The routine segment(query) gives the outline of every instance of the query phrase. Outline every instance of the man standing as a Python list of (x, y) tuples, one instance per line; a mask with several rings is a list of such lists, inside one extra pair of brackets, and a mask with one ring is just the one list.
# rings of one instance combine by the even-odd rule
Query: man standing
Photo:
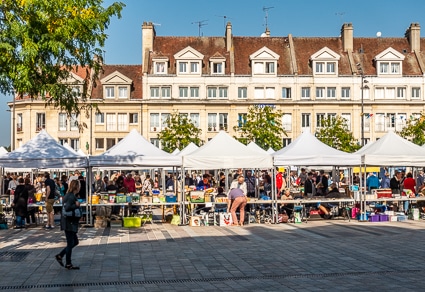
[(129, 193), (136, 192), (136, 187), (134, 178), (132, 177), (132, 173), (129, 172), (123, 182), (124, 187), (127, 191)]
[(313, 173), (311, 172), (310, 171), (307, 175), (307, 180), (305, 181), (304, 190), (304, 196), (311, 197), (315, 195), (316, 193), (316, 191), (315, 186), (313, 180)]
[(55, 191), (56, 185), (54, 181), (50, 178), (50, 173), (46, 172), (44, 176), (45, 178), (44, 185), (45, 183), (46, 191), (45, 197), (47, 217), (47, 223), (45, 227), (46, 229), (50, 229), (54, 228), (54, 217), (53, 206), (55, 199)]
[(380, 185), (380, 184), (378, 177), (374, 174), (376, 173), (370, 173), (369, 176), (366, 181), (366, 186), (368, 190), (369, 191), (373, 189), (378, 189)]
[(255, 197), (256, 181), (256, 180), (254, 176), (252, 176), (252, 171), (250, 170), (249, 169), (246, 173), (246, 177), (245, 181), (247, 188), (247, 197), (253, 198)]
[(321, 187), (322, 194), (325, 195), (327, 194), (328, 190), (328, 178), (325, 174), (324, 170), (320, 170), (320, 175), (317, 180), (316, 183), (316, 184), (320, 183), (324, 186)]
[(284, 175), (280, 172), (278, 167), (276, 167), (276, 181), (277, 197), (280, 198), (280, 194), (283, 193), (284, 193), (284, 189), (286, 188), (286, 183)]
[(424, 174), (423, 170), (419, 170), (421, 171), (418, 171), (418, 174), (416, 180), (416, 193), (419, 193), (422, 188), (424, 184)]
[(106, 186), (103, 180), (102, 179), (100, 174), (96, 174), (95, 177), (95, 182), (93, 183), (93, 187), (94, 193), (98, 193), (103, 192), (106, 190)]

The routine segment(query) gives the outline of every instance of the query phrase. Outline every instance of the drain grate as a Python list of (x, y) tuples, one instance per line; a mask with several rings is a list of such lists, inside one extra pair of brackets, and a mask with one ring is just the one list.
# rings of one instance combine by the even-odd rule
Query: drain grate
[(393, 271), (361, 272), (330, 273), (320, 274), (300, 274), (278, 275), (268, 275), (253, 277), (249, 276), (235, 277), (209, 278), (189, 279), (158, 280), (132, 281), (121, 281), (99, 282), (84, 283), (62, 284), (40, 284), (32, 285), (10, 286), (0, 286), (0, 290), (34, 289), (69, 287), (91, 287), (95, 286), (100, 287), (110, 286), (133, 285), (160, 284), (189, 283), (215, 282), (228, 281), (236, 281), (259, 280), (281, 279), (300, 278), (324, 278), (331, 277), (333, 278), (349, 276), (378, 275), (394, 275), (418, 273), (422, 273), (422, 270), (395, 270)]
[(0, 262), (20, 262), (24, 260), (27, 257), (30, 252), (26, 252), (20, 251), (22, 252), (0, 252)]

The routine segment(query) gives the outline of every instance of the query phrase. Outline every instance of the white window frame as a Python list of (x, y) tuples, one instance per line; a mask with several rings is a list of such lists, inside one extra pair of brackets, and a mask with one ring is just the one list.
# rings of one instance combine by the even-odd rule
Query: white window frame
[(150, 125), (150, 132), (159, 132), (161, 131), (160, 124), (160, 114), (158, 113), (150, 113), (149, 123)]
[(208, 86), (207, 89), (207, 98), (210, 99), (227, 99), (228, 97), (228, 87), (222, 86)]
[(379, 64), (379, 74), (382, 75), (400, 75), (401, 73), (401, 62), (399, 61), (380, 61)]
[(326, 113), (316, 113), (316, 128), (321, 128), (323, 127), (322, 120), (325, 119), (326, 119), (327, 115)]
[(311, 99), (311, 88), (309, 87), (302, 87), (301, 90), (301, 99), (309, 99), (307, 100)]
[(129, 113), (129, 125), (133, 125), (138, 124), (139, 116), (139, 114), (137, 113)]
[(117, 116), (117, 131), (128, 131), (128, 124), (129, 126), (128, 119), (128, 114), (126, 113), (118, 113)]
[(189, 116), (189, 118), (192, 123), (197, 128), (199, 128), (200, 124), (200, 117), (199, 113), (190, 113)]
[(115, 86), (105, 86), (105, 99), (114, 99), (115, 97)]
[(246, 124), (247, 120), (247, 113), (238, 113), (238, 127), (241, 127)]
[(70, 138), (70, 141), (69, 146), (73, 149), (75, 150), (73, 151), (78, 151), (80, 148), (80, 142), (78, 138)]
[(211, 65), (211, 74), (214, 75), (222, 75), (224, 74), (225, 62), (221, 61), (212, 61), (210, 65)]
[(171, 86), (151, 86), (150, 89), (150, 98), (153, 99), (170, 99), (171, 97)]
[(336, 87), (327, 87), (326, 90), (326, 97), (329, 99), (336, 99)]
[(302, 113), (301, 116), (301, 126), (303, 129), (308, 128), (312, 127), (311, 126), (311, 114), (309, 113)]
[(107, 113), (106, 116), (106, 131), (117, 131), (117, 117), (115, 113)]
[(207, 131), (210, 132), (218, 132), (218, 127), (217, 118), (218, 114), (216, 113), (208, 113), (207, 116)]
[(282, 98), (285, 99), (291, 99), (292, 97), (291, 91), (291, 87), (282, 87)]
[(397, 87), (396, 90), (396, 98), (399, 99), (406, 99), (406, 88), (404, 87)]
[(95, 138), (95, 150), (103, 150), (105, 147), (105, 139), (103, 138)]
[(406, 126), (407, 118), (407, 114), (405, 113), (398, 113), (396, 116), (396, 128), (395, 126), (396, 131), (400, 131)]
[(341, 99), (350, 99), (351, 97), (351, 88), (349, 87), (342, 87), (341, 90)]
[(75, 114), (71, 114), (70, 119), (70, 131), (78, 131), (79, 129), (78, 125), (79, 121), (78, 123), (79, 116)]
[(324, 87), (316, 87), (316, 99), (325, 99), (326, 88)]
[(67, 114), (65, 113), (59, 113), (58, 116), (58, 130), (61, 131), (67, 131), (67, 127), (68, 121)]
[(44, 113), (36, 113), (36, 131), (38, 132), (45, 128), (46, 124), (46, 114)]
[(292, 114), (290, 113), (284, 113), (282, 116), (282, 126), (284, 130), (288, 132), (292, 131)]
[(385, 117), (385, 130), (394, 129), (396, 128), (396, 119), (397, 117), (396, 113), (387, 113)]
[(238, 99), (247, 99), (247, 87), (238, 87)]
[(341, 116), (342, 119), (345, 119), (345, 124), (347, 128), (348, 131), (351, 131), (351, 114), (349, 113), (342, 113)]
[(157, 74), (164, 75), (168, 73), (168, 62), (166, 61), (154, 61), (154, 74)]
[(105, 113), (96, 113), (95, 116), (95, 124), (98, 125), (103, 125), (105, 123), (104, 114)]
[(118, 86), (118, 98), (121, 99), (127, 99), (129, 97), (128, 94), (128, 87), (126, 86)]
[(386, 121), (385, 114), (383, 113), (377, 113), (375, 116), (375, 131), (379, 132), (383, 132), (385, 131)]
[(411, 90), (411, 99), (420, 99), (421, 97), (421, 87), (412, 87)]

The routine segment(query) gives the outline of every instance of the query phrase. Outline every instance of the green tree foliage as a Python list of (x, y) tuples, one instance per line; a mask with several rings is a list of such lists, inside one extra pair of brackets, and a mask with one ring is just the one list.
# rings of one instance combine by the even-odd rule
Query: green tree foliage
[[(106, 30), (113, 16), (121, 17), (121, 10), (126, 5), (116, 2), (105, 9), (102, 5), (104, 0), (2, 0), (0, 6), (0, 91), (5, 94), (15, 94), (32, 98), (41, 98), (51, 105), (70, 114), (74, 113), (79, 114), (83, 108), (89, 108), (84, 103), (89, 94), (88, 87), (90, 80), (95, 80), (102, 68), (94, 56), (102, 56), (102, 49), (107, 37)], [(69, 79), (71, 70), (81, 70), (77, 75), (84, 76), (83, 89), (79, 94), (72, 90), (72, 86), (65, 84)], [(83, 102), (79, 104), (79, 97)]]
[(420, 117), (415, 117), (411, 116), (411, 117), (408, 121), (407, 119), (406, 125), (398, 134), (402, 137), (411, 141), (415, 144), (422, 146), (425, 142), (425, 114), (421, 113)]
[(336, 149), (347, 152), (354, 152), (358, 150), (361, 146), (359, 144), (354, 138), (353, 134), (348, 130), (346, 123), (346, 119), (339, 116), (333, 117), (328, 116), (328, 117), (321, 120), (322, 127), (317, 129), (315, 134), (318, 139), (324, 143)]
[(173, 112), (175, 113), (171, 113), (166, 122), (167, 127), (158, 133), (158, 139), (160, 139), (163, 150), (170, 153), (177, 148), (181, 150), (187, 146), (192, 142), (198, 146), (202, 146), (203, 142), (199, 137), (202, 131), (202, 130), (196, 127), (188, 117), (184, 114), (180, 114), (177, 112)]
[(276, 149), (282, 149), (282, 139), (284, 135), (288, 136), (282, 126), (282, 113), (280, 110), (276, 110), (274, 106), (267, 106), (253, 105), (248, 108), (248, 112), (244, 121), (238, 121), (239, 125), (234, 127), (234, 130), (238, 132), (238, 137), (234, 137), (246, 145), (253, 141), (264, 150), (271, 148)]

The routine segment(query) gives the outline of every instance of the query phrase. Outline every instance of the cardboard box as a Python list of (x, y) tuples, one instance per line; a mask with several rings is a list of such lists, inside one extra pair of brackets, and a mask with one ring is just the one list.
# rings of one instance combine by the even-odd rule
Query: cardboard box
[(378, 189), (376, 190), (377, 198), (392, 198), (392, 193), (391, 189)]
[(225, 212), (223, 213), (219, 213), (219, 226), (229, 226), (233, 224), (231, 213), (227, 213)]
[(389, 215), (389, 221), (393, 222), (397, 222), (398, 220), (398, 216), (394, 215)]
[(140, 203), (149, 204), (153, 203), (152, 202), (152, 197), (148, 196), (142, 196), (140, 199)]
[(193, 227), (197, 227), (201, 226), (201, 218), (202, 220), (201, 216), (190, 216), (189, 221), (189, 225)]
[(204, 203), (205, 201), (205, 195), (204, 191), (191, 191), (190, 194), (190, 201), (193, 203)]

